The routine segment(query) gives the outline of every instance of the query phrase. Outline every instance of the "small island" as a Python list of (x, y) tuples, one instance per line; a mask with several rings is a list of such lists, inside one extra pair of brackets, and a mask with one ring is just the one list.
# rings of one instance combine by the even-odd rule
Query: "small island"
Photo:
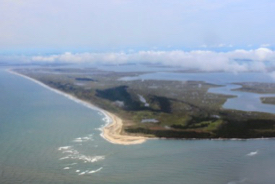
[(244, 82), (240, 83), (234, 83), (241, 86), (240, 88), (234, 89), (234, 91), (239, 91), (255, 93), (262, 94), (275, 94), (275, 83), (267, 83), (251, 82)]
[(103, 132), (106, 139), (114, 143), (123, 144), (128, 141), (134, 144), (143, 142), (148, 138), (180, 138), (191, 139), (195, 138), (202, 139), (222, 138), (226, 139), (231, 138), (237, 138), (246, 139), (250, 138), (275, 137), (275, 114), (224, 109), (222, 107), (226, 100), (235, 96), (209, 93), (207, 89), (221, 86), (200, 81), (182, 81), (150, 80), (123, 80), (123, 77), (134, 76), (140, 75), (145, 72), (117, 72), (103, 71), (92, 68), (85, 69), (69, 68), (37, 68), (35, 69), (16, 69), (15, 72), (40, 82), (54, 89), (61, 91), (74, 97), (94, 105), (104, 111), (114, 122), (105, 127)]

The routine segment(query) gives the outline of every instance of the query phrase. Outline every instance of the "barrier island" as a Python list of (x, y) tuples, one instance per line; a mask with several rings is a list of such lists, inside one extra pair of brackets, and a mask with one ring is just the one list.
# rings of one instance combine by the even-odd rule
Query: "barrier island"
[[(133, 142), (140, 143), (144, 141), (144, 137), (151, 138), (180, 138), (191, 139), (195, 138), (202, 139), (223, 138), (221, 139), (236, 138), (244, 139), (253, 138), (264, 138), (275, 137), (275, 114), (258, 112), (251, 112), (236, 110), (224, 109), (222, 107), (226, 100), (235, 97), (228, 95), (209, 93), (207, 89), (221, 86), (200, 81), (146, 80), (120, 80), (124, 77), (141, 75), (143, 72), (119, 72), (103, 71), (93, 68), (77, 69), (79, 68), (34, 68), (28, 69), (14, 69), (14, 71), (21, 74), (41, 82), (50, 87), (58, 90), (84, 101), (91, 103), (109, 113), (110, 113), (113, 120), (119, 118), (115, 124), (108, 125), (103, 132), (107, 138), (111, 131), (114, 137), (118, 135), (124, 136), (130, 140), (134, 137)], [(262, 89), (262, 85), (255, 84), (252, 91), (258, 91)], [(247, 84), (243, 84), (242, 90), (249, 90)], [(267, 91), (271, 89), (269, 84)], [(252, 90), (251, 83), (249, 89)], [(260, 86), (261, 89), (255, 89)], [(117, 144), (123, 144), (121, 141)], [(112, 136), (108, 138), (112, 139)]]

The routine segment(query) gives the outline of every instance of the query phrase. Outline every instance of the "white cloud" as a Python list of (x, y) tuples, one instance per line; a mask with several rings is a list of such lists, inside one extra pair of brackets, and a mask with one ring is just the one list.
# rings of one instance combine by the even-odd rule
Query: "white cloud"
[(259, 49), (251, 50), (236, 50), (232, 52), (228, 52), (227, 55), (232, 58), (232, 57), (240, 59), (249, 59), (259, 61), (261, 61), (275, 59), (275, 55), (274, 54), (275, 52), (267, 48), (257, 48)]
[(97, 62), (104, 63), (110, 63), (115, 64), (115, 63), (119, 64), (120, 63), (124, 63), (128, 61), (127, 58), (128, 56), (124, 53), (81, 53), (73, 54), (69, 52), (64, 52), (66, 53), (58, 55), (42, 56), (34, 56), (30, 59), (33, 61), (44, 62), (59, 62), (78, 63), (82, 63), (86, 62), (93, 63), (99, 63)]
[(118, 64), (130, 62), (134, 62), (139, 63), (139, 62), (160, 63), (167, 66), (179, 66), (185, 68), (191, 68), (200, 70), (205, 71), (229, 71), (234, 72), (257, 71), (266, 71), (266, 61), (269, 61), (269, 64), (273, 62), (275, 67), (275, 51), (265, 48), (260, 48), (253, 50), (238, 50), (227, 52), (219, 52), (198, 50), (187, 52), (181, 50), (167, 51), (157, 51), (153, 50), (149, 51), (143, 51), (126, 53), (122, 52), (116, 53), (81, 53), (73, 54), (69, 52), (63, 53), (65, 54), (46, 56), (35, 56), (31, 58), (32, 61), (37, 62), (58, 62), (81, 63), (99, 63)]

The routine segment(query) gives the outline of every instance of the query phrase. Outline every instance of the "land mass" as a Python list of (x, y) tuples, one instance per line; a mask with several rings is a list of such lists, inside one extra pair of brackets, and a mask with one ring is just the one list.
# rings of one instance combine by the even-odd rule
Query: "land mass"
[[(114, 72), (102, 71), (91, 68), (87, 69), (49, 68), (37, 68), (35, 69), (20, 69), (14, 70), (17, 72), (41, 82), (52, 88), (62, 91), (75, 97), (93, 104), (110, 113), (116, 125), (112, 124), (106, 127), (103, 131), (107, 140), (110, 134), (112, 140), (116, 135), (124, 135), (125, 140), (129, 139), (133, 142), (143, 142), (145, 137), (184, 138), (252, 138), (275, 137), (275, 114), (223, 109), (222, 106), (228, 98), (233, 98), (233, 96), (209, 93), (207, 89), (220, 86), (200, 81), (175, 81), (153, 80), (137, 80), (133, 81), (123, 80), (123, 77), (140, 75), (142, 73), (136, 72)], [(118, 144), (120, 138), (117, 137)], [(133, 141), (133, 137), (138, 138)]]
[(275, 105), (275, 97), (261, 97), (261, 102), (265, 104), (268, 104)]
[(242, 86), (239, 88), (233, 90), (235, 91), (239, 91), (255, 93), (262, 94), (275, 94), (275, 83), (268, 83), (252, 82), (244, 82), (240, 83), (234, 83)]

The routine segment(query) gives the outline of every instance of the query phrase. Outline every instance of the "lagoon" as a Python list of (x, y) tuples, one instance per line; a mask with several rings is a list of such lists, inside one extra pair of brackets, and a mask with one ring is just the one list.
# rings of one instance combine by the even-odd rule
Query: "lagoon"
[(275, 113), (275, 105), (263, 104), (260, 100), (261, 97), (275, 97), (275, 94), (260, 94), (238, 91), (232, 91), (232, 89), (240, 88), (240, 85), (236, 85), (233, 83), (250, 82), (255, 82), (274, 83), (275, 81), (272, 77), (265, 73), (238, 73), (240, 74), (232, 73), (221, 72), (205, 73), (183, 73), (162, 72), (158, 72), (154, 73), (150, 73), (132, 77), (124, 77), (119, 80), (123, 80), (166, 80), (189, 81), (202, 81), (213, 84), (220, 85), (224, 85), (221, 87), (210, 88), (208, 92), (213, 93), (229, 95), (237, 96), (234, 98), (229, 98), (223, 106), (223, 108), (232, 109), (247, 111), (255, 111), (271, 113)]

